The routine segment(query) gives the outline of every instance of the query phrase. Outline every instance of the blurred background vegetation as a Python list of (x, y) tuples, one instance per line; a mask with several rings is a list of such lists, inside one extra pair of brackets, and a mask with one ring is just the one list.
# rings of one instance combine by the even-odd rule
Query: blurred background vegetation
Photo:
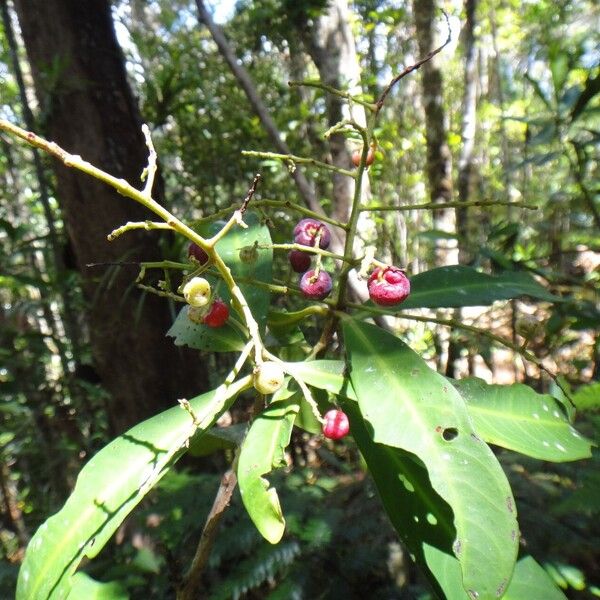
[[(439, 312), (500, 335), (532, 351), (574, 391), (580, 431), (596, 441), (600, 427), (600, 189), (598, 163), (600, 135), (600, 8), (591, 0), (420, 1), (344, 0), (201, 2), (146, 0), (77, 2), (0, 0), (0, 115), (56, 140), (69, 150), (135, 184), (146, 158), (138, 125), (148, 122), (160, 156), (161, 180), (156, 194), (180, 217), (192, 222), (242, 200), (255, 173), (263, 173), (258, 199), (303, 201), (295, 182), (279, 162), (241, 156), (242, 150), (278, 151), (251, 96), (257, 96), (291, 153), (346, 166), (355, 140), (323, 140), (339, 109), (321, 90), (288, 86), (288, 81), (320, 78), (344, 88), (357, 72), (364, 92), (376, 99), (391, 78), (446, 38), (442, 9), (448, 13), (453, 40), (431, 64), (403, 80), (386, 101), (377, 131), (377, 160), (369, 171), (371, 204), (401, 209), (374, 213), (363, 229), (366, 243), (377, 245), (379, 255), (413, 273), (460, 261), (493, 273), (518, 270), (532, 274), (564, 302), (510, 301), (485, 309)], [(137, 421), (218, 384), (230, 361), (226, 355), (199, 355), (177, 349), (164, 336), (176, 312), (167, 300), (148, 296), (135, 287), (136, 262), (162, 257), (180, 260), (186, 255), (180, 240), (153, 232), (110, 244), (104, 239), (112, 227), (140, 217), (122, 207), (126, 202), (0, 134), (0, 597), (11, 598), (20, 561), (31, 533), (65, 502), (82, 464), (113, 437)], [(206, 598), (426, 598), (426, 589), (387, 521), (354, 446), (296, 432), (290, 448), (290, 470), (277, 481), (289, 526), (282, 544), (271, 547), (256, 532), (237, 498), (228, 512), (204, 581)], [(224, 450), (208, 457), (187, 457), (129, 519), (89, 572), (99, 580), (119, 580), (133, 598), (168, 598), (189, 561), (230, 451)], [(500, 452), (519, 504), (523, 543), (571, 598), (600, 597), (599, 457), (571, 465), (551, 465)], [(494, 383), (526, 382), (539, 390), (559, 393), (534, 365), (485, 338), (459, 329), (444, 332), (428, 324), (400, 321), (402, 335), (437, 368), (451, 376), (476, 375)], [(331, 214), (344, 215), (344, 197), (329, 174), (307, 172), (312, 195)], [(250, 94), (217, 47), (199, 7), (216, 17), (237, 65), (244, 68), (252, 87)], [(296, 215), (280, 210), (266, 212), (275, 242), (288, 242)], [(468, 204), (436, 210), (405, 209), (426, 202)], [(281, 281), (295, 281), (282, 254), (276, 263)], [(243, 406), (229, 416), (233, 424), (246, 420)], [(306, 322), (305, 335), (310, 340), (317, 323)], [(276, 302), (293, 307), (298, 300), (279, 297)]]

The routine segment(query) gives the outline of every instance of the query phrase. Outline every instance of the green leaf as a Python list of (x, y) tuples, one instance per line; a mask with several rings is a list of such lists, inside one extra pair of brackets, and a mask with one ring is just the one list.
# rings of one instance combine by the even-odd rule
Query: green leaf
[(477, 434), (487, 442), (542, 460), (562, 462), (591, 457), (591, 443), (573, 428), (564, 414), (560, 403), (552, 396), (539, 394), (524, 384), (502, 385), (488, 385), (482, 380), (474, 377), (451, 382), (468, 404), (468, 410)]
[(373, 431), (372, 436), (375, 442), (402, 449), (415, 455), (425, 464), (434, 490), (453, 508), (456, 537), (452, 548), (460, 563), (464, 587), (472, 596), (481, 599), (496, 598), (496, 590), (506, 587), (512, 574), (518, 548), (518, 529), (514, 501), (510, 487), (498, 462), (491, 450), (477, 435), (472, 426), (463, 399), (447, 380), (429, 368), (426, 362), (396, 337), (372, 325), (347, 319), (343, 325), (352, 385), (356, 393), (361, 413)]
[(240, 423), (226, 427), (213, 427), (207, 431), (201, 431), (194, 435), (189, 442), (187, 453), (191, 456), (206, 456), (223, 449), (234, 449), (242, 443), (246, 430), (246, 423)]
[(105, 583), (96, 581), (82, 571), (75, 574), (72, 580), (72, 588), (67, 600), (129, 600), (129, 595), (120, 583), (116, 582), (109, 582)]
[[(257, 249), (257, 257), (254, 262), (246, 263), (240, 259), (240, 249), (256, 244), (269, 246), (272, 242), (268, 228), (260, 222), (258, 215), (249, 211), (244, 217), (247, 228), (235, 227), (217, 243), (216, 247), (221, 257), (230, 269), (234, 278), (247, 278), (267, 283), (272, 282), (272, 264), (273, 254), (272, 249)], [(212, 328), (190, 321), (187, 315), (188, 307), (182, 309), (167, 335), (175, 338), (175, 345), (186, 345), (194, 349), (216, 352), (240, 351), (245, 346), (245, 341), (239, 331), (230, 322), (219, 328)], [(262, 332), (265, 328), (268, 310), (270, 305), (270, 294), (267, 290), (248, 283), (237, 282)], [(229, 292), (222, 280), (206, 275), (213, 288), (213, 296), (219, 296), (227, 302), (231, 299)], [(223, 225), (219, 223), (204, 223), (197, 229), (202, 234), (209, 237), (218, 232)]]
[(245, 347), (245, 342), (242, 338), (239, 331), (229, 323), (225, 323), (222, 327), (216, 328), (212, 328), (202, 324), (198, 324), (190, 320), (188, 316), (188, 312), (189, 306), (183, 307), (172, 326), (167, 333), (167, 336), (174, 337), (176, 346), (185, 345), (195, 349), (216, 352), (227, 352), (240, 351)]
[[(262, 224), (258, 215), (252, 212), (247, 212), (243, 218), (248, 228), (235, 227), (221, 240), (217, 243), (216, 248), (221, 257), (230, 269), (234, 278), (249, 278), (266, 283), (272, 283), (272, 269), (273, 253), (272, 249), (258, 249), (256, 262), (244, 263), (240, 258), (240, 252), (242, 248), (255, 245), (268, 246), (272, 243), (270, 233), (266, 225)], [(270, 302), (270, 294), (266, 289), (247, 283), (239, 282), (239, 286), (261, 330), (264, 331)]]
[(295, 394), (287, 398), (275, 400), (254, 420), (242, 445), (238, 463), (237, 474), (241, 497), (248, 513), (261, 535), (272, 544), (278, 543), (283, 535), (285, 528), (285, 523), (276, 489), (269, 487), (269, 482), (263, 477), (275, 468), (286, 466), (285, 449), (289, 443), (294, 421), (299, 409), (300, 394)]
[(231, 403), (238, 393), (251, 385), (251, 375), (232, 384), (224, 393), (223, 388), (208, 392), (189, 401), (200, 427), (195, 426), (189, 413), (177, 406), (139, 424), (114, 440), (94, 456), (79, 473), (75, 488), (61, 510), (42, 524), (30, 542), (19, 575), (17, 587), (17, 600), (47, 599), (60, 600), (67, 597), (72, 584), (72, 577), (83, 557), (92, 558), (98, 554), (124, 519), (185, 451), (185, 444), (197, 430), (208, 428)]
[[(516, 562), (512, 578), (504, 594), (496, 596), (504, 600), (566, 600), (566, 596), (560, 590), (546, 571), (530, 556), (525, 556)], [(472, 600), (461, 587), (460, 568), (458, 561), (453, 557), (435, 547), (426, 547), (430, 562), (434, 561), (439, 577), (439, 583), (443, 590), (443, 597), (447, 600)]]
[(526, 556), (517, 562), (512, 580), (506, 594), (502, 599), (507, 600), (566, 600), (566, 596), (562, 592), (554, 583), (545, 570), (530, 556)]
[(356, 396), (348, 378), (344, 376), (345, 370), (345, 365), (343, 361), (333, 360), (315, 360), (313, 361), (307, 361), (291, 363), (285, 363), (286, 370), (293, 373), (308, 384), (314, 387), (325, 390), (335, 395), (350, 398), (356, 400)]
[(560, 298), (550, 293), (529, 275), (523, 272), (506, 272), (499, 275), (489, 275), (478, 271), (471, 267), (458, 265), (436, 268), (411, 277), (411, 295), (401, 304), (401, 309), (477, 306), (484, 306), (491, 305), (495, 301), (515, 298), (526, 295), (541, 300), (553, 302), (560, 301)]
[(592, 411), (600, 409), (600, 382), (582, 386), (573, 394), (573, 401), (579, 411)]
[[(343, 404), (344, 411), (348, 414), (351, 426), (351, 432), (368, 466), (388, 516), (414, 560), (420, 567), (432, 586), (441, 597), (452, 598), (457, 596), (451, 592), (453, 587), (466, 597), (461, 581), (459, 564), (452, 552), (452, 545), (456, 535), (451, 508), (432, 487), (427, 470), (414, 456), (400, 449), (374, 442), (356, 402), (348, 401)], [(456, 573), (455, 584), (446, 581), (445, 571), (447, 566), (444, 553), (454, 565)]]

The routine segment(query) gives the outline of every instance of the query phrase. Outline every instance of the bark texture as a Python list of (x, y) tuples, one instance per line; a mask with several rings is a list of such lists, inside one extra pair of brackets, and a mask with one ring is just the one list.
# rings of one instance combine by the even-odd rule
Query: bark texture
[[(88, 268), (87, 263), (150, 260), (159, 260), (158, 236), (132, 231), (109, 244), (105, 237), (112, 229), (127, 222), (147, 219), (151, 216), (144, 208), (122, 197), (106, 185), (54, 162), (59, 200), (64, 215), (66, 228), (83, 278), (84, 291), (89, 301), (88, 323), (95, 366), (105, 386), (111, 393), (110, 417), (115, 430), (120, 431), (143, 418), (174, 404), (176, 399), (198, 393), (207, 379), (204, 366), (194, 357), (175, 348), (164, 336), (170, 322), (167, 303), (158, 297), (141, 298), (133, 284), (137, 271), (136, 267), (118, 267), (107, 278), (106, 269)], [(71, 153), (78, 154), (102, 169), (135, 185), (146, 162), (146, 150), (140, 129), (141, 118), (126, 78), (124, 59), (116, 39), (108, 0), (16, 0), (15, 4), (41, 110), (43, 133)]]
[[(304, 30), (304, 41), (309, 53), (319, 72), (321, 82), (338, 89), (346, 89), (351, 92), (360, 93), (360, 68), (350, 21), (351, 14), (346, 0), (333, 0), (327, 3), (327, 10), (314, 20), (313, 26)], [(343, 222), (348, 220), (354, 189), (354, 182), (348, 176), (333, 173), (333, 217)], [(358, 105), (352, 107), (352, 115), (349, 114), (346, 101), (332, 94), (325, 94), (329, 126), (333, 126), (344, 118), (351, 116), (360, 124), (365, 125), (366, 119), (364, 108)], [(329, 148), (332, 164), (347, 169), (352, 167), (351, 160), (352, 147), (350, 148), (344, 135), (338, 132), (329, 137)]]
[[(426, 63), (420, 68), (426, 126), (427, 164), (426, 168), (431, 201), (441, 203), (452, 201), (452, 181), (451, 156), (447, 141), (446, 119), (443, 104), (443, 85), (442, 74), (434, 60)], [(413, 0), (413, 8), (420, 56), (425, 56), (435, 48), (434, 31), (434, 24), (440, 13), (436, 9), (435, 0)], [(434, 228), (448, 232), (454, 232), (454, 211), (449, 209), (434, 211)], [(436, 259), (437, 265), (456, 263), (455, 253), (445, 239), (436, 244)]]
[[(466, 18), (463, 30), (464, 64), (464, 84), (462, 104), (462, 112), (461, 135), (462, 142), (458, 166), (458, 197), (460, 201), (465, 202), (469, 200), (473, 167), (476, 130), (477, 73), (476, 50), (474, 30), (477, 0), (465, 0), (465, 7)], [(468, 219), (468, 211), (466, 207), (457, 208), (456, 217), (460, 248), (460, 263), (468, 262), (469, 254), (467, 250), (469, 238)]]

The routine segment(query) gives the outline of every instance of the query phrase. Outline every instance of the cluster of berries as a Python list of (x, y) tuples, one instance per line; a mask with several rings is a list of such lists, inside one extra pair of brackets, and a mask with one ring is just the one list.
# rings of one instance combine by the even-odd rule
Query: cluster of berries
[[(218, 328), (223, 326), (229, 318), (229, 307), (221, 298), (217, 297), (213, 298), (210, 283), (205, 279), (201, 277), (194, 277), (185, 284), (182, 291), (186, 301), (189, 305), (188, 314), (189, 319), (196, 323), (205, 325), (212, 328)], [(188, 256), (194, 259), (201, 264), (205, 264), (208, 260), (208, 256), (204, 250), (195, 243), (191, 243), (188, 249)]]
[[(210, 283), (202, 277), (194, 277), (183, 286), (183, 294), (189, 306), (188, 315), (191, 320), (212, 327), (222, 327), (229, 318), (229, 307), (221, 298), (212, 298)], [(368, 280), (369, 296), (374, 303), (384, 306), (392, 306), (403, 302), (410, 294), (410, 282), (401, 269), (393, 266), (378, 266), (371, 273)], [(300, 250), (291, 250), (288, 256), (292, 268), (295, 272), (303, 274), (300, 280), (300, 290), (306, 298), (314, 300), (323, 300), (331, 293), (333, 282), (330, 274), (321, 268), (318, 260), (316, 269), (311, 269), (312, 260), (311, 253)], [(297, 245), (327, 249), (331, 242), (331, 233), (327, 225), (315, 219), (305, 218), (298, 222), (294, 229), (294, 241)], [(280, 365), (269, 361), (258, 366), (254, 375), (254, 386), (260, 393), (271, 394), (282, 386), (284, 379), (284, 374)], [(349, 421), (347, 415), (339, 409), (331, 409), (324, 416), (323, 433), (326, 438), (337, 440), (349, 434)], [(188, 256), (202, 265), (208, 261), (208, 254), (198, 245), (191, 243), (188, 249)], [(367, 164), (372, 163), (372, 156), (368, 156)]]
[[(382, 306), (392, 306), (403, 302), (410, 293), (410, 282), (402, 270), (393, 266), (375, 267), (368, 279), (368, 288), (370, 299), (375, 303)], [(329, 273), (321, 269), (315, 270), (311, 268), (311, 254), (300, 250), (291, 250), (288, 256), (291, 267), (296, 273), (303, 273), (300, 282), (300, 290), (307, 299), (322, 300), (328, 296), (332, 288), (332, 279)], [(298, 222), (294, 229), (294, 242), (300, 245), (314, 247), (318, 246), (322, 249), (327, 249), (331, 241), (331, 233), (327, 225), (315, 219), (307, 218)], [(349, 421), (347, 415), (339, 409), (332, 409), (325, 414), (322, 430), (325, 437), (336, 440), (345, 437), (349, 432)], [(353, 163), (357, 166), (360, 161), (360, 154), (356, 152), (353, 156)], [(367, 166), (373, 162), (374, 157), (371, 148), (367, 160)]]
[[(410, 292), (410, 282), (401, 269), (393, 266), (375, 267), (368, 280), (368, 289), (371, 300), (378, 305), (391, 306), (403, 302), (408, 296)], [(332, 288), (332, 279), (329, 273), (321, 269), (317, 272), (311, 268), (311, 254), (300, 250), (291, 250), (288, 256), (292, 269), (298, 273), (303, 273), (300, 282), (300, 290), (307, 299), (322, 300), (328, 296)], [(331, 233), (327, 225), (315, 219), (307, 218), (298, 222), (294, 229), (294, 242), (300, 245), (314, 247), (318, 244), (321, 249), (327, 249), (331, 241)]]

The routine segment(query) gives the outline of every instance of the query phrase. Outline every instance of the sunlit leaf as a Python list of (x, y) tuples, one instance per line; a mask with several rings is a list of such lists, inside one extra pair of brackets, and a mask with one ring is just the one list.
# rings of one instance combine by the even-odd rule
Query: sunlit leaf
[(139, 424), (114, 440), (94, 456), (84, 467), (78, 476), (75, 488), (61, 510), (42, 524), (30, 542), (19, 575), (17, 590), (17, 600), (47, 599), (58, 600), (66, 598), (71, 586), (72, 577), (83, 557), (92, 558), (98, 554), (124, 519), (185, 451), (185, 444), (197, 430), (208, 428), (229, 405), (241, 390), (252, 384), (249, 376), (233, 384), (226, 390), (208, 392), (190, 401), (196, 420), (200, 425), (196, 427), (190, 414), (179, 405)]
[(99, 582), (93, 579), (85, 573), (79, 572), (74, 575), (72, 579), (72, 588), (67, 600), (129, 600), (129, 595), (121, 584), (117, 582)]
[(549, 292), (529, 275), (522, 272), (506, 272), (499, 275), (489, 275), (478, 271), (471, 267), (456, 265), (436, 268), (411, 277), (411, 295), (398, 307), (402, 309), (476, 306), (487, 306), (496, 301), (528, 296), (538, 299), (554, 302), (561, 299)]
[(519, 537), (513, 496), (505, 476), (493, 453), (474, 431), (463, 399), (447, 380), (430, 368), (423, 359), (396, 337), (375, 326), (346, 319), (344, 323), (344, 334), (351, 371), (349, 375), (359, 403), (361, 414), (372, 430), (372, 441), (405, 450), (417, 456), (427, 469), (433, 488), (453, 509), (456, 538), (451, 548), (460, 562), (464, 587), (474, 598), (494, 598), (497, 590), (508, 585), (515, 563)]
[(576, 460), (591, 456), (591, 444), (569, 423), (562, 410), (562, 405), (550, 395), (539, 394), (524, 384), (502, 385), (488, 385), (482, 380), (474, 377), (451, 382), (468, 404), (468, 410), (477, 434), (489, 443), (498, 445), (538, 459), (557, 462)]
[(285, 529), (285, 522), (276, 489), (271, 487), (264, 476), (276, 468), (286, 466), (285, 449), (289, 443), (294, 420), (299, 409), (299, 395), (295, 394), (287, 398), (273, 401), (262, 413), (255, 418), (242, 445), (238, 463), (237, 473), (241, 498), (249, 515), (259, 531), (269, 542), (274, 544), (280, 541)]

